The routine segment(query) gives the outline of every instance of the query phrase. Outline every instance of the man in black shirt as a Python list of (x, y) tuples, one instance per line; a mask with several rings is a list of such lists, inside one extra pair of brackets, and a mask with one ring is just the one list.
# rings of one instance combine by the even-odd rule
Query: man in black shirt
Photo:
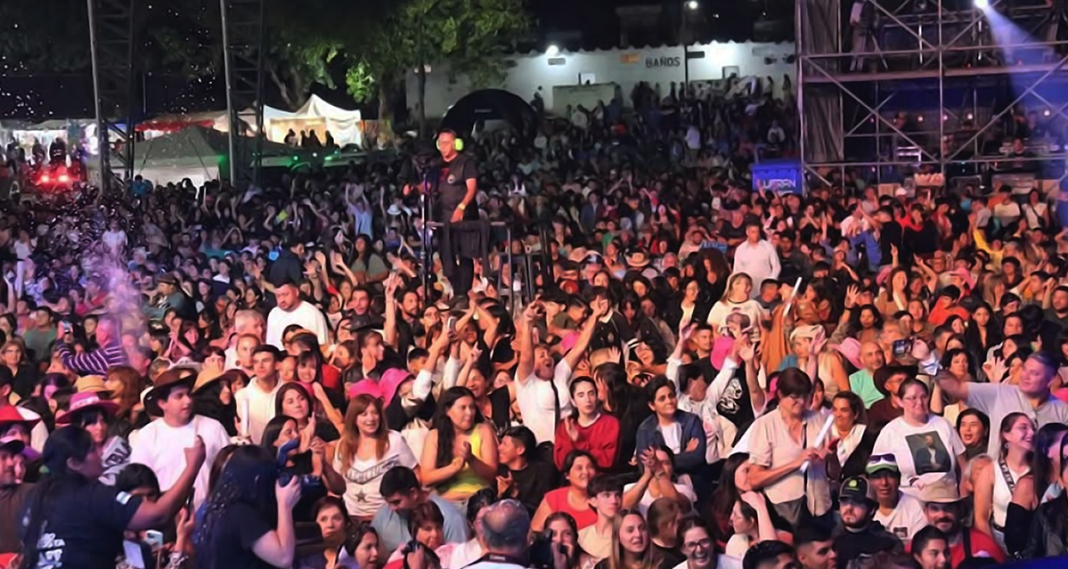
[(836, 530), (833, 545), (837, 558), (837, 566), (842, 569), (848, 566), (849, 562), (863, 555), (870, 555), (880, 552), (903, 552), (903, 545), (898, 538), (884, 529), (881, 524), (873, 520), (877, 505), (867, 480), (861, 476), (845, 480), (839, 492), (841, 524)]
[[(463, 143), (452, 130), (444, 130), (439, 134), (437, 144), (442, 160), (437, 179), (437, 216), (439, 221), (449, 224), (478, 220), (479, 216), (475, 199), (477, 192), (477, 167), (473, 158), (461, 153)], [(454, 228), (445, 228), (447, 234), (442, 241), (442, 256), (443, 268), (453, 287), (455, 296), (465, 297), (473, 284), (475, 256), (469, 231), (458, 231)]]
[(503, 498), (513, 498), (518, 500), (532, 512), (536, 510), (547, 492), (551, 489), (555, 474), (552, 466), (538, 460), (536, 454), (537, 445), (535, 436), (528, 427), (510, 427), (500, 438), (499, 452), (500, 464), (500, 473), (497, 478), (498, 482), (498, 495)]
[(0, 560), (6, 555), (18, 553), (21, 547), (18, 522), (24, 504), (33, 487), (33, 484), (18, 483), (15, 468), (17, 456), (25, 451), (25, 445), (20, 439), (11, 436), (0, 439)]

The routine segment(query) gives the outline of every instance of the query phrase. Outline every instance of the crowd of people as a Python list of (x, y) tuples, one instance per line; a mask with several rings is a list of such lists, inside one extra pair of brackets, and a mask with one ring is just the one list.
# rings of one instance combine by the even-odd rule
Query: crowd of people
[[(962, 568), (1065, 554), (1068, 543), (1068, 395), (1068, 247), (1058, 217), (1059, 194), (965, 191), (957, 196), (903, 188), (888, 196), (848, 179), (784, 195), (749, 190), (748, 168), (758, 151), (791, 155), (798, 132), (790, 87), (765, 84), (734, 97), (641, 84), (626, 109), (620, 100), (544, 121), (530, 146), (513, 136), (482, 133), (462, 150), (456, 132), (441, 131), (426, 185), (402, 163), (356, 166), (239, 190), (220, 184), (159, 183), (119, 196), (104, 193), (68, 203), (8, 204), (0, 228), (4, 280), (0, 299), (0, 567), (72, 567), (456, 569), (507, 565), (561, 569)], [(428, 185), (439, 225), (421, 223), (419, 187)]]

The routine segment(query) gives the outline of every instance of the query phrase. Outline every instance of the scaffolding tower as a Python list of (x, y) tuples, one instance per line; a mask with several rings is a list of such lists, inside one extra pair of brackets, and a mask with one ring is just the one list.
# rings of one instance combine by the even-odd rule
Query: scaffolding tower
[[(826, 182), (831, 174), (851, 172), (872, 183), (898, 182), (917, 172), (939, 172), (948, 177), (982, 176), (1006, 161), (1005, 145), (1011, 145), (1013, 113), (1021, 108), (1038, 113), (1044, 123), (1068, 122), (1068, 41), (1058, 39), (1068, 26), (1065, 14), (1050, 9), (1042, 0), (1022, 6), (1028, 0), (1013, 0), (1012, 4), (990, 1), (991, 6), (979, 9), (969, 0), (800, 0), (796, 5), (800, 155), (806, 178)], [(1055, 176), (1064, 177), (1063, 164), (1068, 152), (1054, 140), (1028, 139), (1029, 161), (1060, 165)]]
[(222, 18), (227, 104), (229, 123), (228, 145), (229, 155), (229, 180), (234, 187), (246, 187), (251, 184), (258, 185), (262, 160), (262, 143), (264, 135), (264, 60), (266, 53), (266, 0), (220, 0)]
[[(134, 117), (137, 93), (134, 79), (136, 72), (136, 0), (87, 0), (89, 18), (94, 99), (94, 104), (99, 142), (99, 167), (102, 188), (113, 188), (133, 178), (134, 135)], [(112, 160), (117, 163), (113, 169)]]

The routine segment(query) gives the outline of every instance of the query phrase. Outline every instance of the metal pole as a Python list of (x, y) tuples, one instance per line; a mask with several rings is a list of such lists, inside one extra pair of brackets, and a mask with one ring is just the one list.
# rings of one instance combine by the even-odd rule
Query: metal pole
[(948, 148), (945, 139), (945, 122), (942, 118), (945, 116), (944, 103), (944, 56), (943, 33), (943, 23), (942, 0), (937, 0), (936, 4), (938, 11), (938, 47), (937, 52), (939, 77), (938, 75), (939, 107), (937, 119), (939, 127), (938, 153), (941, 173), (945, 176), (947, 163), (946, 156)]
[(795, 72), (797, 79), (797, 91), (796, 102), (798, 110), (798, 131), (797, 129), (799, 155), (802, 163), (802, 196), (807, 188), (805, 182), (807, 166), (807, 160), (805, 144), (806, 122), (803, 102), (804, 84), (804, 63), (806, 56), (803, 39), (805, 34), (802, 4), (807, 0), (796, 0), (795, 8), (796, 52), (797, 52)]
[(229, 157), (228, 161), (230, 184), (236, 187), (237, 181), (237, 172), (234, 139), (235, 129), (239, 128), (239, 121), (233, 106), (232, 83), (231, 69), (232, 65), (231, 59), (232, 55), (229, 37), (229, 12), (227, 0), (220, 0), (224, 54), (224, 62), (225, 84), (230, 134), (228, 138), (228, 149)]
[(105, 123), (102, 110), (100, 88), (98, 52), (98, 43), (96, 29), (96, 13), (95, 0), (87, 0), (90, 33), (91, 51), (91, 63), (93, 71), (93, 81), (94, 107), (96, 118), (98, 145), (98, 157), (101, 182), (101, 192), (109, 186), (109, 168), (108, 127)]

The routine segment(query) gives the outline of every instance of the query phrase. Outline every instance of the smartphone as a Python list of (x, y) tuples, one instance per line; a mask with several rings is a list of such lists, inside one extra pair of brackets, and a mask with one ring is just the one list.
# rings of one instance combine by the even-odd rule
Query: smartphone
[(164, 544), (164, 537), (162, 532), (154, 530), (149, 530), (145, 532), (145, 543), (154, 551), (162, 548)]
[(894, 357), (900, 357), (906, 355), (910, 352), (912, 344), (912, 339), (902, 339), (900, 340), (894, 340), (892, 348)]
[(456, 317), (452, 316), (450, 316), (447, 321), (446, 326), (446, 330), (449, 331), (454, 331), (455, 329), (456, 321)]

